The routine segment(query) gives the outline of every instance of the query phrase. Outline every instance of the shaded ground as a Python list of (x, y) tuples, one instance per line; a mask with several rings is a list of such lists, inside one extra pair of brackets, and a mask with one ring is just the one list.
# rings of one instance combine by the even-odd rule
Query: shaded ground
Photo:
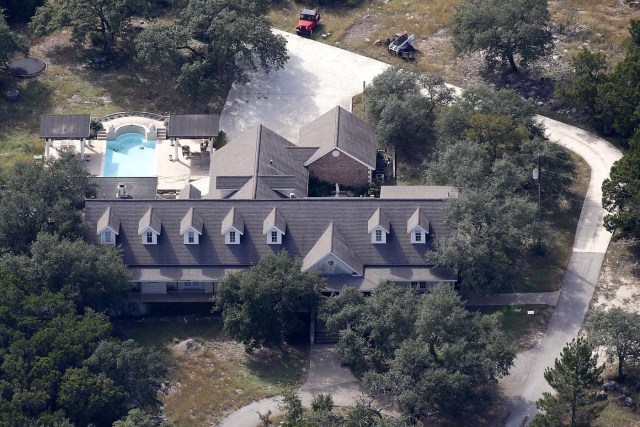
[(220, 319), (173, 316), (142, 321), (117, 322), (115, 327), (117, 335), (124, 338), (132, 338), (142, 345), (161, 348), (172, 354), (177, 366), (170, 370), (168, 392), (159, 395), (164, 405), (163, 413), (178, 426), (197, 427), (216, 424), (227, 414), (251, 402), (282, 393), (288, 387), (297, 387), (304, 379), (308, 370), (308, 346), (295, 347), (287, 346), (280, 349), (265, 349), (248, 354), (242, 345), (225, 337), (221, 330), (222, 324)]

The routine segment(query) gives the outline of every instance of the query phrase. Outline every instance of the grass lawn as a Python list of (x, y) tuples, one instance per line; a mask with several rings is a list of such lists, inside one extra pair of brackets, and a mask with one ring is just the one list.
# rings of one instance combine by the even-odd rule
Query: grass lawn
[[(483, 307), (478, 310), (484, 314), (493, 314), (499, 321), (509, 341), (515, 343), (518, 353), (529, 349), (536, 345), (541, 338), (552, 316), (554, 308), (546, 305), (522, 305), (520, 306), (490, 307)], [(527, 314), (529, 311), (534, 311), (534, 314)]]
[[(222, 323), (220, 319), (173, 316), (142, 321), (124, 321), (115, 323), (116, 335), (122, 338), (130, 338), (142, 345), (161, 348), (172, 354), (176, 364), (171, 370), (169, 376), (171, 392), (160, 397), (164, 405), (163, 412), (178, 426), (192, 427), (216, 424), (227, 414), (253, 401), (281, 393), (288, 387), (302, 384), (308, 369), (308, 346), (286, 346), (280, 349), (264, 349), (247, 355), (242, 345), (226, 338), (222, 330)], [(199, 344), (197, 349), (191, 352), (185, 351), (185, 342), (189, 338)]]

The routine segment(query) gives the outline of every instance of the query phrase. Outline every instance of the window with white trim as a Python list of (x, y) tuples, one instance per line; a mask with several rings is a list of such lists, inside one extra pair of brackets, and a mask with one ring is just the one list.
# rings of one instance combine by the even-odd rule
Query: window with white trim
[(383, 229), (380, 227), (378, 227), (371, 232), (371, 243), (378, 244), (382, 244), (386, 243), (387, 232)]
[(416, 244), (425, 244), (426, 242), (426, 234), (422, 229), (418, 228), (411, 233), (411, 243)]
[(142, 234), (142, 243), (146, 245), (149, 244), (149, 245), (153, 245), (157, 244), (157, 234), (152, 230), (148, 230), (143, 233)]
[(114, 233), (110, 230), (106, 229), (108, 230), (104, 230), (101, 234), (101, 244), (115, 244)]
[(239, 234), (236, 230), (232, 229), (225, 233), (225, 243), (228, 244), (240, 244), (240, 238)]
[(282, 233), (276, 229), (277, 230), (271, 230), (271, 231), (267, 233), (267, 243), (269, 244), (278, 245), (282, 243)]

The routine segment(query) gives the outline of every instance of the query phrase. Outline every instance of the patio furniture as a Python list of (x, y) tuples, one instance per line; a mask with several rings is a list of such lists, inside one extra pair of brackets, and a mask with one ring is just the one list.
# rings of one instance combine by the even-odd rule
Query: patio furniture
[(190, 147), (185, 145), (186, 146), (182, 146), (182, 153), (185, 158), (189, 158), (191, 156)]

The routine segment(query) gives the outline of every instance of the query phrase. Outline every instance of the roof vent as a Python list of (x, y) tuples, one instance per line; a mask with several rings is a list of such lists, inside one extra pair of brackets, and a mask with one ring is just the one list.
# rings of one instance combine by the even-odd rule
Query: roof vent
[(295, 194), (296, 193), (292, 192), (289, 194), (289, 198), (292, 199), (296, 198)]
[(118, 184), (117, 189), (117, 197), (120, 198), (127, 198), (128, 196), (128, 194), (126, 190), (126, 184)]

